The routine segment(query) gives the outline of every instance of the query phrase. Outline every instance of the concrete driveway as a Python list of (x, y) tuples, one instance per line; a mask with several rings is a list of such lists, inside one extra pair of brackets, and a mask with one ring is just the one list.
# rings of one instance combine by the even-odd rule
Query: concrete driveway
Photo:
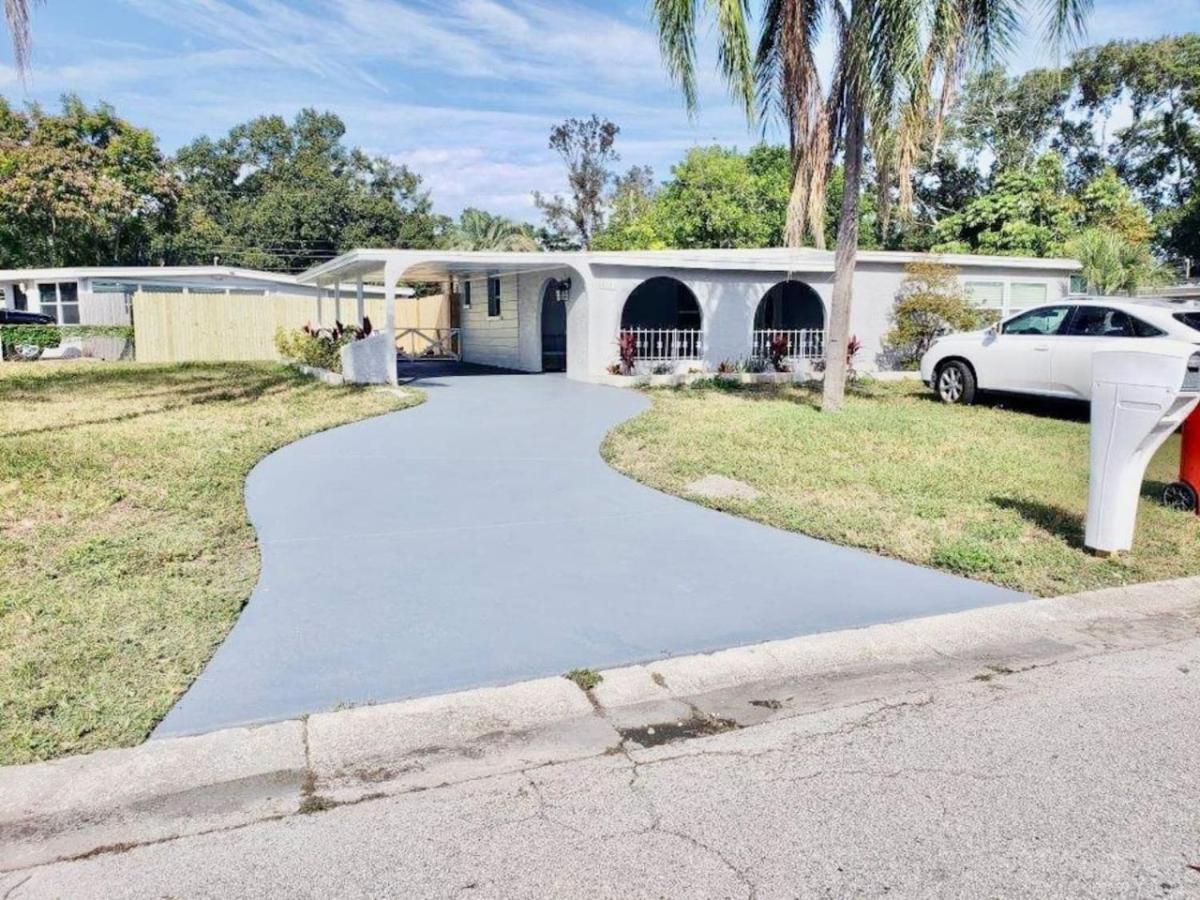
[(198, 680), (162, 722), (155, 736), (171, 736), (291, 717), (320, 710), (413, 697), (560, 673), (574, 667), (602, 667), (1025, 599), (1024, 595), (741, 520), (640, 486), (608, 468), (597, 447), (609, 428), (647, 407), (647, 398), (634, 392), (572, 382), (561, 376), (457, 373), (423, 378), (427, 404), (313, 436), (275, 452), (256, 467), (247, 481), (247, 504), (263, 547), (262, 577), (235, 627)]

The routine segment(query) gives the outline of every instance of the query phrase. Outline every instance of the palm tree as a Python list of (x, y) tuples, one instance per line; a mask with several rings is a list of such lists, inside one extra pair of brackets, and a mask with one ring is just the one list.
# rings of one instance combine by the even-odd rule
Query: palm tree
[[(844, 398), (853, 278), (857, 255), (859, 203), (862, 186), (864, 146), (870, 141), (895, 148), (895, 169), (903, 184), (925, 136), (940, 141), (940, 124), (967, 62), (1009, 48), (1022, 24), (1024, 0), (764, 0), (757, 56), (752, 64), (747, 27), (748, 0), (654, 0), (654, 11), (664, 63), (681, 88), (689, 111), (696, 107), (695, 66), (697, 24), (702, 7), (716, 15), (719, 68), (730, 89), (752, 120), (760, 112), (778, 112), (786, 122), (793, 152), (793, 187), (786, 233), (788, 246), (800, 246), (806, 231), (819, 246), (823, 229), (824, 193), (837, 147), (842, 151), (844, 186), (835, 253), (835, 277), (827, 339), (823, 410), (840, 410)], [(1056, 43), (1079, 34), (1093, 0), (1034, 0), (1046, 14), (1048, 37)], [(823, 89), (815, 52), (826, 33), (832, 36), (837, 52), (828, 90)], [(926, 132), (933, 85), (942, 83), (931, 134)], [(894, 142), (880, 140), (885, 129), (895, 129)]]
[(1134, 297), (1140, 288), (1160, 286), (1170, 282), (1170, 274), (1166, 267), (1154, 259), (1147, 246), (1133, 243), (1117, 231), (1103, 227), (1092, 227), (1083, 231), (1066, 244), (1066, 252), (1082, 264), (1081, 274), (1086, 281), (1088, 293), (1108, 296), (1123, 293)]
[(31, 37), (30, 32), (30, 19), (33, 6), (43, 3), (45, 0), (4, 0), (6, 18), (13, 46), (15, 65), (22, 78), (26, 77), (30, 66)]
[(467, 208), (462, 211), (458, 222), (451, 230), (447, 239), (447, 249), (479, 251), (538, 251), (538, 245), (526, 226), (509, 219), (474, 208)]

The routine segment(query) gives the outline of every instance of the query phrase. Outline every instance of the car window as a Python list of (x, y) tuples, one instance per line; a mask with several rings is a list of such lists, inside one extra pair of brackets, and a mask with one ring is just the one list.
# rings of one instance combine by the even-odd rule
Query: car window
[(1075, 312), (1063, 334), (1073, 336), (1102, 337), (1149, 337), (1162, 336), (1165, 332), (1121, 310), (1104, 307), (1079, 306)]
[(1177, 313), (1173, 316), (1176, 320), (1195, 330), (1200, 331), (1200, 312), (1185, 312), (1183, 313)]
[(1004, 323), (1002, 327), (1002, 333), (1010, 335), (1037, 335), (1044, 336), (1057, 334), (1066, 319), (1071, 307), (1067, 306), (1055, 306), (1038, 308), (1022, 314)]

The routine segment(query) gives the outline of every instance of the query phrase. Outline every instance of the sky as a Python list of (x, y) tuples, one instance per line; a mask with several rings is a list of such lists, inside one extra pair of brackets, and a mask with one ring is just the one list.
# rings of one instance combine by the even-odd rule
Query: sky
[[(218, 137), (235, 124), (266, 113), (290, 117), (306, 105), (335, 112), (346, 122), (349, 142), (411, 167), (424, 178), (438, 212), (455, 215), (467, 205), (535, 222), (531, 192), (563, 189), (563, 166), (547, 145), (549, 130), (566, 117), (598, 114), (619, 124), (620, 167), (649, 164), (661, 180), (689, 147), (717, 142), (745, 148), (762, 134), (731, 101), (715, 71), (708, 25), (701, 28), (700, 107), (690, 118), (661, 64), (648, 0), (258, 0), (49, 0), (33, 13), (34, 71), (27, 86), (16, 77), (7, 45), (0, 56), (0, 90), (13, 103), (36, 101), (51, 107), (64, 92), (112, 103), (123, 117), (156, 132), (166, 153), (203, 134)], [(1087, 42), (1124, 38), (1148, 38), (1200, 29), (1200, 0), (1096, 0)], [(1021, 42), (1008, 62), (1014, 71), (1055, 62), (1033, 36)]]

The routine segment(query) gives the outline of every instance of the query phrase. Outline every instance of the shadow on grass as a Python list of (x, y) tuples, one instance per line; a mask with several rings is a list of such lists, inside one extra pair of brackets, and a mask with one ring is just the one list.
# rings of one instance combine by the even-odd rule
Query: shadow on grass
[[(1090, 422), (1090, 405), (1085, 401), (1014, 394), (982, 393), (977, 396), (974, 405), (983, 408), (1009, 411), (1038, 417), (1085, 423)], [(941, 405), (943, 402), (931, 391), (919, 394), (924, 400)]]
[[(85, 392), (125, 386), (137, 389), (135, 393), (110, 399), (137, 399), (150, 402), (164, 397), (166, 402), (119, 414), (66, 422), (41, 427), (0, 432), (0, 438), (50, 433), (94, 425), (111, 424), (214, 403), (246, 405), (300, 383), (317, 387), (317, 383), (284, 366), (268, 367), (236, 364), (120, 368), (116, 367), (95, 368), (89, 365), (47, 373), (18, 374), (0, 380), (0, 402), (21, 403), (50, 401), (76, 391)], [(103, 405), (103, 393), (95, 399), (98, 405)]]
[(1015, 512), (1023, 519), (1049, 534), (1054, 536), (1073, 548), (1082, 550), (1084, 546), (1084, 517), (1058, 506), (1033, 500), (994, 496), (988, 501), (998, 508)]
[[(689, 385), (661, 388), (647, 388), (651, 392), (660, 390), (671, 391), (684, 394), (722, 393), (753, 401), (786, 401), (820, 410), (822, 399), (822, 384), (818, 381), (793, 382), (782, 384), (746, 384), (713, 377), (696, 381)], [(853, 399), (883, 399), (894, 394), (877, 382), (862, 381), (847, 384), (846, 397)]]

